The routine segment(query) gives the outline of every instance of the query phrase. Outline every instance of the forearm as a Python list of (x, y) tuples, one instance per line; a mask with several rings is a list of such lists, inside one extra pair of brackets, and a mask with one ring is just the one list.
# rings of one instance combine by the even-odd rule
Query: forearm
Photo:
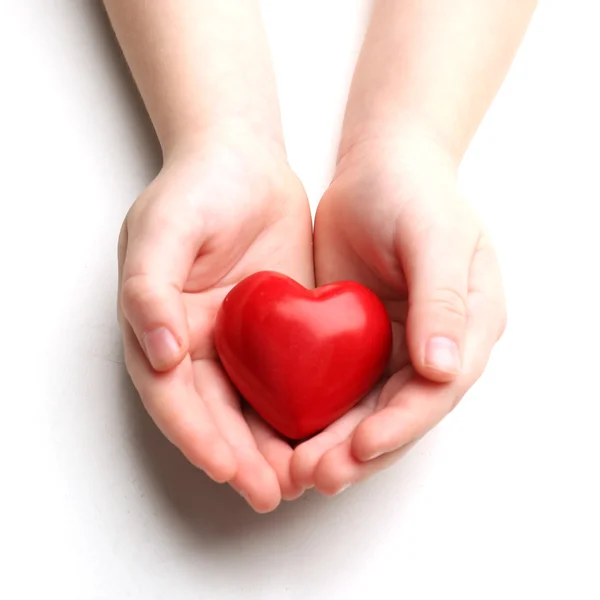
[(339, 156), (361, 140), (402, 135), (407, 132), (421, 131), (443, 146), (458, 163), (508, 70), (536, 5), (536, 0), (375, 0), (371, 20), (356, 68), (347, 107)]
[(165, 152), (180, 144), (190, 143), (214, 130), (242, 128), (270, 138), (279, 144), (283, 144), (275, 82), (266, 38), (262, 25), (258, 0), (170, 0), (166, 2), (150, 2), (146, 0), (103, 0), (121, 46)]

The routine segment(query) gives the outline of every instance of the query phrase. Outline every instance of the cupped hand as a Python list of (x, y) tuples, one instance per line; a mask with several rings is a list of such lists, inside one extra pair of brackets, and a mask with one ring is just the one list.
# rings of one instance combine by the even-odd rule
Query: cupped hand
[(202, 143), (201, 147), (180, 149), (167, 158), (162, 171), (132, 206), (124, 222), (119, 243), (119, 312), (127, 368), (146, 408), (162, 432), (194, 464), (218, 482), (229, 482), (258, 512), (273, 510), (282, 498), (293, 499), (303, 491), (289, 479), (292, 448), (277, 435), (253, 412), (242, 407), (238, 396), (219, 364), (212, 339), (216, 313), (225, 295), (240, 280), (256, 271), (272, 269), (289, 275), (307, 287), (313, 287), (312, 236), (310, 211), (303, 187), (288, 166), (283, 150), (263, 141), (239, 136)]
[(315, 221), (315, 269), (318, 286), (336, 280), (355, 280), (369, 287), (384, 301), (393, 325), (394, 345), (386, 376), (378, 387), (346, 415), (319, 434), (296, 448), (292, 463), (292, 477), (300, 487), (314, 487), (326, 494), (333, 494), (389, 465), (448, 414), (483, 372), (492, 348), (505, 328), (505, 307), (500, 271), (492, 243), (474, 212), (458, 193), (455, 164), (439, 146), (423, 137), (402, 142), (378, 140), (357, 143), (339, 161), (336, 175), (319, 206)]

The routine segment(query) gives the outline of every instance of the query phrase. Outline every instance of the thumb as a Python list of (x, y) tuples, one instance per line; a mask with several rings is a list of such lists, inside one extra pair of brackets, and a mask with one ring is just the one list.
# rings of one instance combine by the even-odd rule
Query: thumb
[(126, 223), (127, 242), (123, 263), (120, 296), (121, 307), (152, 367), (158, 371), (167, 371), (179, 364), (188, 351), (189, 337), (186, 311), (182, 296), (183, 288), (197, 251), (197, 245), (185, 226), (168, 219), (158, 218), (150, 208), (143, 214), (130, 219)]
[(417, 227), (400, 234), (398, 247), (408, 286), (409, 302), (406, 330), (407, 345), (413, 366), (422, 375), (433, 381), (446, 382), (453, 380), (461, 371), (463, 347), (468, 314), (467, 301), (470, 265), (478, 236), (461, 222), (447, 223), (421, 231)]

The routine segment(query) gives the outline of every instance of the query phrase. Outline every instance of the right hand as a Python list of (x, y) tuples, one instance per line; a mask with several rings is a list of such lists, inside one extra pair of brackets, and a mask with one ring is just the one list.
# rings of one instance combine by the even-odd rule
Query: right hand
[(172, 152), (160, 173), (132, 206), (124, 222), (119, 243), (119, 320), (123, 335), (126, 366), (147, 410), (164, 435), (193, 463), (216, 481), (229, 482), (259, 512), (273, 510), (282, 499), (294, 499), (303, 491), (289, 479), (292, 448), (252, 411), (242, 407), (238, 395), (220, 365), (213, 342), (213, 329), (217, 310), (228, 291), (243, 278), (259, 270), (281, 271), (309, 288), (314, 286), (312, 254), (312, 227), (309, 207), (303, 187), (288, 165), (284, 150), (275, 143), (237, 133), (203, 142), (200, 147)]

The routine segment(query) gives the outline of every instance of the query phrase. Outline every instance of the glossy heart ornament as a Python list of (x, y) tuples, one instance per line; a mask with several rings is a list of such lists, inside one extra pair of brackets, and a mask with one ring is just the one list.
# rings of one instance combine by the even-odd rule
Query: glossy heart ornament
[(287, 438), (302, 439), (319, 431), (344, 414), (366, 394), (382, 375), (390, 355), (392, 340), (391, 326), (386, 310), (377, 296), (365, 287), (355, 282), (339, 282), (308, 290), (290, 278), (278, 273), (265, 271), (249, 276), (236, 285), (225, 298), (216, 318), (215, 341), (218, 354), (228, 375), (241, 394), (269, 424)]

